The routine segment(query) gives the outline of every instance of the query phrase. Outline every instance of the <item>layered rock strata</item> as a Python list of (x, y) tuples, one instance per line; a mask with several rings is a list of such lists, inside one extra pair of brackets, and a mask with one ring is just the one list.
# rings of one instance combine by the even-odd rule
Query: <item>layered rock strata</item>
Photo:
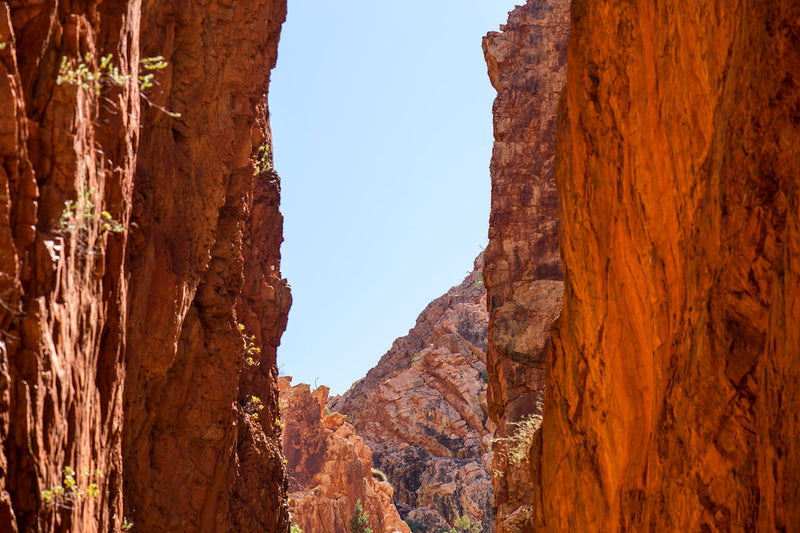
[(558, 144), (557, 180), (562, 218), (561, 246), (566, 284), (564, 310), (554, 336), (555, 349), (548, 366), (541, 458), (543, 497), (539, 518), (547, 531), (792, 531), (800, 522), (798, 496), (800, 396), (800, 78), (800, 5), (796, 2), (635, 2), (623, 4), (601, 0), (573, 0), (567, 88)]
[(558, 105), (566, 80), (567, 44), (569, 33), (569, 0), (531, 1), (511, 12), (507, 24), (484, 38), (483, 45), (490, 81), (498, 93), (493, 108), (495, 139), (490, 169), (492, 184), (490, 231), (483, 270), (487, 293), (489, 315), (487, 361), (489, 386), (487, 398), (489, 414), (497, 426), (492, 479), (497, 510), (495, 531), (499, 533), (529, 531), (533, 526), (532, 502), (538, 497), (539, 475), (537, 464), (528, 460), (530, 448), (539, 442), (535, 428), (543, 395), (546, 362), (550, 341), (550, 327), (561, 311), (563, 296), (563, 279), (558, 250), (557, 197), (554, 170), (555, 146)]
[[(280, 219), (278, 177), (272, 170), (266, 93), (286, 4), (270, 0), (233, 4), (211, 1), (146, 3), (118, 0), (71, 3), (0, 2), (0, 393), (0, 531), (118, 531), (126, 519), (142, 531), (285, 531), (288, 525), (278, 427), (269, 422), (278, 416), (275, 352), (291, 298), (279, 272)], [(140, 60), (156, 56), (165, 59), (148, 90)], [(253, 396), (261, 398), (260, 418), (254, 418)], [(244, 363), (249, 350), (254, 364)]]
[(290, 480), (289, 504), (292, 515), (292, 524), (298, 525), (304, 532), (348, 533), (357, 503), (361, 503), (364, 514), (372, 531), (390, 533), (411, 533), (408, 525), (402, 521), (393, 502), (394, 490), (390, 484), (373, 473), (371, 452), (341, 413), (325, 413), (325, 404), (328, 398), (328, 387), (320, 387), (312, 392), (306, 383), (291, 387), (291, 378), (283, 377), (279, 381), (280, 389), (281, 421), (285, 426), (282, 438)]
[(492, 531), (492, 500), (490, 478), (492, 424), (486, 413), (486, 377), (485, 356), (487, 315), (481, 270), (482, 256), (476, 260), (475, 268), (462, 283), (428, 305), (407, 336), (398, 339), (374, 368), (345, 394), (327, 401), (330, 409), (345, 414), (372, 451), (374, 463), (386, 476), (395, 489), (395, 503), (404, 519), (427, 526), (429, 531), (449, 530), (456, 519), (465, 516), (481, 525), (482, 531)]

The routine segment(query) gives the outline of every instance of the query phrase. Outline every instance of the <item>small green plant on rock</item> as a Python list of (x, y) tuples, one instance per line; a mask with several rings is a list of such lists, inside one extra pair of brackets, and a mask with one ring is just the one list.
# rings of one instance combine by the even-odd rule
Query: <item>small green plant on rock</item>
[(448, 533), (481, 533), (482, 529), (482, 524), (478, 521), (473, 523), (467, 515), (457, 517), (453, 523), (453, 527)]
[(243, 406), (244, 412), (250, 415), (253, 419), (257, 420), (260, 411), (263, 410), (264, 406), (261, 400), (258, 396), (251, 395), (247, 397), (247, 398)]
[(99, 492), (97, 480), (103, 476), (98, 468), (92, 474), (88, 469), (84, 470), (82, 478), (78, 477), (73, 467), (69, 466), (65, 466), (63, 470), (62, 482), (54, 487), (41, 491), (40, 495), (45, 506), (57, 508), (72, 509), (79, 503), (86, 498), (96, 498)]
[(254, 344), (256, 339), (254, 335), (248, 335), (245, 331), (245, 325), (239, 322), (238, 328), (242, 336), (243, 347), (245, 364), (249, 367), (258, 366), (260, 365), (260, 361), (255, 357), (260, 357), (261, 349)]
[(369, 516), (368, 513), (364, 512), (360, 499), (358, 499), (355, 506), (353, 515), (350, 521), (350, 533), (372, 533), (372, 529), (368, 527), (368, 520)]
[(94, 188), (84, 187), (82, 194), (77, 201), (70, 200), (66, 202), (59, 221), (59, 230), (64, 233), (69, 233), (82, 230), (86, 230), (91, 223), (97, 223), (101, 232), (119, 233), (125, 230), (122, 224), (115, 220), (107, 210), (100, 210), (98, 213), (98, 208), (93, 200), (94, 194)]
[(272, 166), (270, 162), (270, 146), (266, 141), (259, 146), (257, 154), (256, 161), (253, 165), (254, 169), (254, 175), (258, 175), (263, 172), (271, 170)]
[(123, 522), (121, 525), (121, 531), (129, 531), (133, 529), (134, 523), (133, 522), (128, 520), (129, 519), (125, 517), (123, 518)]
[[(64, 56), (62, 58), (56, 83), (60, 85), (69, 85), (78, 87), (85, 91), (89, 91), (98, 96), (102, 93), (104, 88), (117, 87), (123, 87), (128, 80), (132, 79), (131, 75), (121, 73), (118, 66), (113, 62), (113, 53), (101, 57), (98, 64), (93, 55), (87, 53), (83, 57), (71, 58)], [(180, 113), (173, 112), (152, 102), (144, 91), (154, 87), (155, 71), (162, 70), (169, 65), (162, 56), (146, 57), (140, 60), (140, 65), (145, 72), (138, 75), (140, 97), (150, 105), (160, 110), (169, 116), (176, 118), (181, 117)]]
[(375, 468), (371, 468), (371, 473), (372, 477), (382, 482), (388, 482), (388, 478), (386, 474), (382, 471), (379, 469)]
[[(528, 459), (528, 455), (534, 439), (536, 431), (541, 427), (542, 419), (542, 414), (532, 413), (525, 416), (517, 422), (511, 423), (515, 428), (511, 436), (496, 440), (506, 444), (506, 455), (509, 465), (518, 466)], [(537, 406), (540, 413), (542, 408), (541, 402)]]

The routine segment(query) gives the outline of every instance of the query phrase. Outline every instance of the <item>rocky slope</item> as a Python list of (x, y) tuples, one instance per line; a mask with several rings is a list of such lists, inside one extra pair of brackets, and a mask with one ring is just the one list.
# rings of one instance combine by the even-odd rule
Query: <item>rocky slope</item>
[(481, 276), (482, 257), (478, 257), (473, 270), (461, 284), (431, 303), (421, 314), (407, 336), (398, 339), (372, 370), (346, 393), (327, 402), (330, 409), (345, 414), (372, 451), (374, 464), (384, 472), (395, 489), (395, 502), (403, 518), (426, 525), (430, 531), (449, 530), (455, 519), (466, 515), (472, 522), (482, 523), (484, 531), (491, 531), (492, 505), (490, 478), (492, 424), (485, 409), (486, 369), (485, 365), (486, 327), (485, 293)]
[(490, 81), (498, 93), (493, 108), (495, 140), (490, 170), (492, 183), (490, 238), (485, 254), (484, 276), (489, 305), (488, 350), (488, 411), (497, 427), (492, 479), (497, 509), (496, 533), (530, 531), (532, 516), (531, 502), (537, 497), (539, 472), (528, 460), (529, 448), (539, 443), (533, 432), (543, 394), (551, 325), (562, 309), (563, 280), (558, 252), (557, 198), (554, 170), (556, 127), (559, 101), (566, 79), (566, 50), (569, 33), (569, 2), (565, 0), (530, 1), (511, 12), (506, 25), (486, 36), (483, 45)]
[[(127, 518), (141, 531), (285, 531), (288, 526), (278, 428), (269, 422), (277, 416), (275, 349), (284, 326), (290, 298), (279, 272), (280, 217), (278, 176), (270, 168), (270, 143), (266, 93), (286, 4), (279, 0), (260, 0), (246, 3), (165, 1), (160, 3), (117, 0), (74, 3), (0, 2), (0, 400), (0, 531), (116, 531)], [(154, 72), (156, 85), (148, 89), (136, 82), (140, 59), (163, 55), (168, 65)], [(262, 417), (255, 419), (248, 402), (254, 394), (263, 399)], [(246, 334), (255, 363), (244, 364)], [(46, 492), (64, 484), (65, 494)], [(75, 477), (63, 473), (66, 466), (76, 471)]]
[[(556, 169), (561, 218), (561, 249), (565, 281), (564, 308), (553, 337), (554, 351), (548, 360), (541, 451), (541, 498), (532, 498), (537, 531), (791, 531), (800, 523), (800, 508), (796, 504), (800, 458), (798, 440), (800, 361), (800, 92), (800, 4), (719, 0), (703, 3), (673, 1), (618, 3), (601, 0), (573, 0), (566, 93), (559, 126)], [(509, 268), (512, 295), (515, 282), (529, 277), (524, 267)], [(491, 266), (501, 264), (487, 252), (487, 284), (492, 298)], [(525, 192), (530, 181), (520, 176), (515, 188)]]
[(372, 472), (372, 453), (341, 413), (325, 413), (325, 404), (328, 398), (328, 387), (320, 387), (312, 392), (306, 383), (291, 387), (291, 378), (281, 377), (279, 381), (280, 391), (281, 419), (285, 426), (282, 438), (290, 481), (289, 504), (293, 522), (305, 532), (348, 533), (356, 505), (360, 500), (364, 513), (369, 517), (369, 526), (374, 532), (397, 533), (411, 533), (408, 525), (402, 521), (393, 502), (393, 487), (384, 480), (377, 479)]

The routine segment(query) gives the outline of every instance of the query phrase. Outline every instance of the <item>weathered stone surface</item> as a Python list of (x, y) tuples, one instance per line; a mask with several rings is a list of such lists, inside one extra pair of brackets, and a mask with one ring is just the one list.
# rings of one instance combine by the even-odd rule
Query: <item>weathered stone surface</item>
[[(152, 106), (145, 116), (134, 194), (132, 243), (129, 253), (131, 300), (128, 327), (125, 446), (126, 494), (137, 513), (147, 509), (145, 516), (133, 518), (147, 530), (172, 531), (279, 531), (285, 525), (284, 482), (278, 431), (272, 422), (278, 417), (275, 355), (289, 306), (289, 293), (278, 272), (282, 219), (278, 211), (279, 181), (271, 167), (254, 173), (254, 161), (271, 158), (266, 93), (270, 70), (276, 59), (278, 33), (287, 8), (281, 0), (238, 3), (173, 1), (149, 3), (143, 11), (143, 55), (163, 55), (171, 64), (156, 103), (183, 115), (174, 121)], [(256, 366), (243, 363), (240, 322), (262, 350)], [(260, 398), (264, 408), (256, 422), (245, 410), (251, 395)]]
[(800, 522), (797, 500), (800, 474), (800, 254), (800, 3), (715, 0), (703, 3), (670, 1), (619, 3), (602, 0), (573, 0), (566, 99), (558, 146), (557, 177), (562, 217), (562, 252), (566, 284), (564, 310), (554, 336), (555, 349), (548, 366), (542, 448), (543, 521), (547, 531), (793, 531)]
[[(551, 326), (562, 308), (563, 284), (558, 249), (557, 199), (554, 172), (555, 140), (558, 105), (566, 80), (566, 51), (569, 32), (569, 0), (530, 1), (511, 12), (507, 24), (498, 32), (489, 33), (482, 42), (490, 79), (498, 94), (493, 107), (495, 140), (491, 164), (492, 192), (490, 229), (484, 270), (489, 310), (487, 362), (488, 370), (488, 411), (497, 428), (493, 460), (493, 486), (497, 510), (495, 531), (499, 533), (529, 531), (532, 526), (532, 501), (537, 497), (538, 471), (527, 459), (530, 438), (524, 438), (521, 423), (540, 412)], [(524, 439), (525, 454), (513, 453), (513, 448), (519, 449)]]
[(372, 469), (372, 453), (341, 413), (325, 414), (324, 410), (328, 395), (328, 387), (320, 387), (312, 392), (306, 383), (291, 387), (291, 378), (281, 377), (279, 381), (280, 388), (281, 420), (284, 425), (283, 441), (290, 481), (289, 503), (293, 522), (305, 532), (347, 533), (351, 531), (349, 524), (358, 500), (369, 519), (369, 526), (374, 532), (397, 533), (410, 533), (410, 529), (401, 519), (393, 502), (394, 490), (390, 484), (373, 476)]
[(402, 516), (421, 522), (434, 532), (450, 526), (457, 517), (464, 515), (483, 523), (484, 531), (492, 531), (490, 474), (492, 422), (488, 420), (485, 404), (486, 370), (484, 361), (487, 317), (485, 305), (485, 292), (481, 276), (482, 256), (476, 260), (475, 268), (461, 284), (427, 306), (407, 336), (398, 339), (374, 368), (345, 394), (327, 401), (330, 409), (346, 414), (372, 452), (376, 466), (385, 473), (395, 489), (395, 502)]
[[(278, 427), (256, 421), (246, 406), (251, 395), (263, 398), (262, 421), (277, 417), (275, 349), (284, 326), (290, 297), (279, 273), (280, 224), (278, 175), (265, 167), (254, 173), (254, 163), (269, 157), (270, 137), (265, 95), (286, 5), (282, 0), (259, 0), (249, 3), (102, 1), (81, 2), (0, 2), (0, 531), (118, 531), (125, 516), (141, 531), (285, 531), (288, 523)], [(74, 467), (81, 489), (89, 484), (82, 471), (99, 471), (97, 496), (63, 508), (48, 505), (40, 492), (62, 483), (62, 467)], [(56, 84), (62, 58), (85, 63), (87, 73), (98, 73), (100, 57), (109, 54), (123, 76), (119, 85), (105, 77), (96, 82), (84, 77)], [(156, 87), (140, 96), (136, 74), (140, 57), (163, 55), (170, 65), (156, 76)], [(244, 363), (240, 322), (261, 352), (250, 367)], [(77, 201), (72, 229), (60, 228), (66, 200)], [(103, 225), (102, 209), (115, 219), (113, 229)], [(183, 113), (178, 119), (165, 110)]]
[[(68, 6), (46, 3), (0, 2), (0, 221), (0, 531), (108, 531), (118, 529), (123, 516), (121, 448), (124, 333), (127, 287), (123, 263), (126, 235), (102, 230), (98, 211), (83, 204), (90, 200), (126, 226), (139, 131), (139, 99), (130, 83), (104, 91), (105, 107), (91, 89), (83, 91), (68, 83), (57, 85), (61, 57), (114, 52), (115, 62), (126, 74), (137, 61), (138, 50), (127, 50), (125, 43), (139, 41), (138, 17), (126, 18), (126, 2), (106, 3), (87, 2)], [(99, 470), (104, 475), (96, 479), (100, 497), (70, 504), (71, 510), (44, 504), (41, 492), (63, 484), (62, 468), (68, 466), (77, 470), (77, 489), (86, 489), (91, 482), (82, 472)], [(78, 200), (72, 231), (61, 231), (60, 219), (67, 200)]]

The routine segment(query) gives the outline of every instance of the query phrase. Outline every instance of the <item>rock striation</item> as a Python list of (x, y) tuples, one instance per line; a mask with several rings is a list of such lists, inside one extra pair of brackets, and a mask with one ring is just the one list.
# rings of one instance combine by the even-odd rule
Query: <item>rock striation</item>
[(796, 506), (800, 457), (797, 435), (800, 410), (800, 222), (800, 4), (717, 0), (705, 3), (573, 1), (567, 86), (559, 127), (556, 170), (561, 218), (561, 249), (565, 280), (564, 308), (553, 335), (554, 350), (548, 361), (541, 449), (541, 500), (534, 499), (537, 526), (547, 531), (791, 531), (800, 523), (800, 507)]
[(342, 413), (325, 413), (325, 404), (328, 398), (328, 387), (320, 387), (312, 392), (307, 384), (291, 385), (291, 377), (280, 377), (279, 381), (280, 393), (281, 421), (285, 426), (282, 439), (289, 476), (289, 503), (293, 524), (297, 525), (305, 532), (350, 533), (350, 524), (358, 501), (361, 505), (372, 531), (390, 533), (411, 533), (408, 525), (402, 521), (393, 502), (394, 488), (377, 473), (373, 474), (371, 452)]
[(557, 197), (554, 167), (558, 104), (566, 82), (567, 45), (569, 34), (569, 0), (531, 1), (511, 11), (507, 24), (484, 38), (483, 47), (490, 80), (497, 93), (493, 108), (495, 139), (490, 169), (492, 184), (490, 229), (484, 269), (489, 314), (487, 360), (488, 374), (488, 412), (497, 429), (493, 460), (493, 488), (497, 510), (495, 531), (499, 533), (531, 531), (533, 516), (532, 502), (539, 496), (538, 465), (528, 460), (529, 449), (539, 443), (534, 425), (541, 412), (551, 325), (561, 312), (563, 296), (563, 279), (558, 249)]
[[(285, 531), (289, 526), (278, 427), (271, 423), (278, 415), (275, 352), (291, 300), (279, 269), (281, 230), (278, 177), (272, 169), (266, 92), (286, 9), (284, 0), (232, 3), (213, 1), (91, 1), (74, 3), (0, 2), (0, 531), (119, 531), (125, 520), (141, 531)], [(140, 59), (164, 56), (148, 90), (137, 78), (147, 73)], [(251, 404), (254, 396), (263, 399), (258, 409)]]
[(449, 530), (457, 518), (467, 516), (471, 522), (481, 524), (482, 531), (492, 531), (492, 500), (490, 480), (492, 425), (486, 413), (486, 375), (485, 358), (487, 314), (482, 276), (483, 259), (481, 255), (475, 262), (474, 269), (462, 283), (428, 305), (407, 336), (398, 339), (367, 376), (355, 383), (347, 393), (329, 400), (327, 405), (332, 411), (344, 413), (372, 452), (374, 464), (386, 475), (395, 489), (395, 504), (405, 520), (427, 526), (429, 531)]

